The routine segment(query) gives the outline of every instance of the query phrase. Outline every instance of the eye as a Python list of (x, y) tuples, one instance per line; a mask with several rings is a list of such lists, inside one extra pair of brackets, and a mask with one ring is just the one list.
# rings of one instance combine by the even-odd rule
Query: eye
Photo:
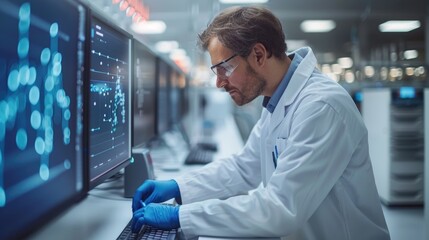
[(222, 74), (220, 75), (226, 74), (224, 73), (228, 70), (224, 67), (222, 66), (217, 66), (216, 69), (217, 74)]

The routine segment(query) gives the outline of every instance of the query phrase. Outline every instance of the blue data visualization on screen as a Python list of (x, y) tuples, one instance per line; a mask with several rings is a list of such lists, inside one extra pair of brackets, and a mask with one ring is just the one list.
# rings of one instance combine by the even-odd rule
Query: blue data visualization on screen
[(28, 1), (15, 0), (11, 1), (2, 1), (0, 11), (0, 179), (0, 239), (17, 238), (42, 223), (45, 219), (59, 211), (65, 203), (82, 195), (83, 188), (82, 131), (82, 73), (85, 32), (85, 9), (77, 3), (70, 1), (42, 0)]
[(89, 108), (90, 120), (89, 126), (90, 136), (90, 146), (89, 150), (90, 158), (90, 174), (91, 182), (95, 181), (130, 158), (131, 154), (131, 104), (130, 100), (131, 88), (131, 39), (125, 35), (98, 19), (93, 17), (91, 21), (91, 41), (90, 96)]

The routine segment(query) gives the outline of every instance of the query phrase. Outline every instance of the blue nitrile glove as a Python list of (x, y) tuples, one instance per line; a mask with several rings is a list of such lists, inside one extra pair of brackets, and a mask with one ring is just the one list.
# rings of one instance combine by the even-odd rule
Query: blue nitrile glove
[(143, 200), (146, 205), (150, 203), (158, 203), (166, 201), (170, 199), (175, 198), (178, 203), (181, 204), (181, 200), (180, 191), (176, 181), (172, 180), (164, 181), (146, 180), (136, 191), (133, 198), (132, 210), (134, 212), (143, 207), (139, 200)]
[(178, 228), (180, 227), (179, 216), (179, 206), (175, 206), (160, 204), (152, 203), (145, 206), (134, 212), (133, 217), (131, 228), (133, 232), (138, 232), (144, 224), (152, 226), (157, 228), (162, 229), (168, 230)]

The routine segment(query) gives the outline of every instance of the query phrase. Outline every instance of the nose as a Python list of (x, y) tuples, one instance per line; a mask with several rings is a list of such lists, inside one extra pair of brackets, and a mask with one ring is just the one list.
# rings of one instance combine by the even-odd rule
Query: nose
[(221, 78), (218, 76), (217, 75), (216, 82), (216, 87), (219, 88), (223, 88), (227, 83), (227, 79)]

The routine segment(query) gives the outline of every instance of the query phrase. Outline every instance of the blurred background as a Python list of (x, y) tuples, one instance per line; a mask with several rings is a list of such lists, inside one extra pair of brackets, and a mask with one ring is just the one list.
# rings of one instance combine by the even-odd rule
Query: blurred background
[[(212, 86), (214, 76), (208, 72), (209, 60), (207, 54), (199, 50), (196, 44), (197, 36), (217, 13), (226, 8), (237, 5), (261, 5), (271, 10), (282, 21), (289, 52), (306, 45), (313, 48), (323, 71), (342, 84), (348, 84), (347, 88), (354, 88), (353, 84), (377, 84), (393, 84), (400, 81), (406, 81), (419, 85), (424, 84), (427, 76), (426, 67), (428, 60), (425, 51), (429, 43), (425, 41), (428, 35), (428, 2), (424, 0), (365, 0), (361, 1), (343, 0), (328, 0), (324, 1), (310, 0), (293, 1), (289, 0), (183, 0), (179, 1), (161, 0), (127, 1), (123, 0), (92, 0), (87, 2), (106, 14), (123, 28), (131, 32), (134, 36), (175, 61), (183, 69), (194, 77), (195, 84)], [(135, 16), (135, 12), (131, 9), (136, 5), (142, 8), (140, 18)]]

